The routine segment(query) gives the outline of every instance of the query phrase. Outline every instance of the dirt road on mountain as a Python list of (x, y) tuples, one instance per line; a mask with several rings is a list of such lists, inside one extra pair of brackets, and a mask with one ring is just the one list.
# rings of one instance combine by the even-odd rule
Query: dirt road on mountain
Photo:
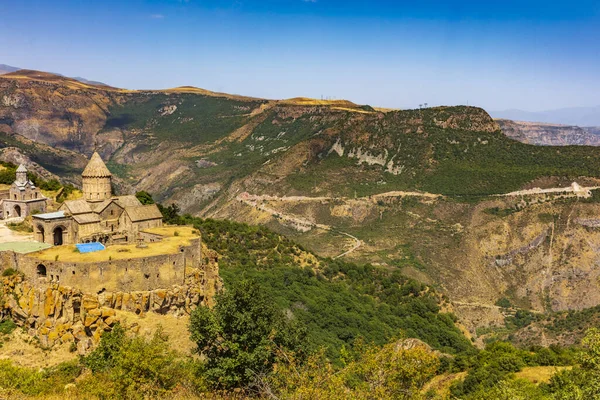
[[(259, 201), (295, 202), (312, 202), (335, 201), (337, 200), (342, 201), (350, 200), (350, 198), (344, 197), (340, 197), (318, 196), (314, 197), (304, 196), (283, 196), (283, 197), (267, 195), (253, 195), (245, 192), (237, 196), (238, 200)], [(423, 197), (431, 199), (435, 199), (444, 196), (437, 194), (422, 192), (390, 191), (370, 196), (351, 199), (353, 200), (376, 201), (383, 198), (402, 197)]]
[(571, 186), (559, 188), (548, 188), (544, 189), (540, 188), (535, 188), (517, 191), (501, 194), (495, 196), (499, 196), (509, 197), (514, 196), (533, 195), (538, 194), (560, 194), (562, 193), (567, 194), (572, 193), (578, 197), (582, 197), (587, 198), (592, 196), (591, 191), (593, 190), (600, 189), (600, 186), (584, 187), (581, 186), (575, 182)]
[[(332, 258), (340, 258), (352, 253), (362, 246), (362, 241), (349, 233), (339, 231), (330, 226), (322, 224), (318, 224), (308, 220), (292, 215), (286, 214), (268, 207), (260, 202), (267, 201), (319, 201), (328, 200), (331, 198), (314, 198), (298, 196), (280, 198), (273, 196), (256, 196), (245, 193), (237, 196), (238, 200), (243, 202), (247, 205), (256, 209), (267, 213), (276, 218), (290, 223), (298, 230), (302, 232), (306, 232), (314, 228), (316, 228), (343, 235), (354, 240), (354, 245), (348, 250)], [(304, 200), (290, 200), (293, 198), (301, 198)]]
[[(303, 232), (316, 228), (343, 235), (353, 240), (355, 244), (349, 249), (333, 258), (337, 259), (348, 255), (360, 248), (363, 244), (360, 239), (346, 232), (339, 231), (334, 227), (318, 223), (293, 215), (284, 213), (269, 207), (264, 203), (269, 202), (290, 202), (294, 203), (303, 202), (354, 201), (362, 201), (372, 203), (384, 199), (398, 197), (418, 197), (433, 200), (444, 197), (443, 195), (425, 192), (403, 191), (391, 191), (364, 197), (356, 198), (321, 196), (312, 197), (306, 196), (289, 196), (255, 195), (245, 192), (236, 196), (236, 199), (255, 209), (265, 212), (278, 219), (286, 222), (291, 225), (297, 230)], [(572, 193), (579, 197), (591, 197), (591, 190), (600, 189), (598, 186), (590, 187), (583, 187), (574, 182), (571, 186), (560, 188), (550, 188), (546, 189), (536, 188), (518, 191), (502, 194), (496, 196), (517, 196), (539, 194), (559, 194), (563, 193), (567, 194)]]

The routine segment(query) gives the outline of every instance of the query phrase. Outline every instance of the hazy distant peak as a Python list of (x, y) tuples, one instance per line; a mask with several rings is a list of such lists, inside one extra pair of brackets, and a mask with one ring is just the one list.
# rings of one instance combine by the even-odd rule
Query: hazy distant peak
[(600, 126), (600, 106), (594, 106), (592, 107), (577, 107), (565, 108), (536, 112), (532, 112), (515, 109), (511, 109), (502, 111), (489, 111), (490, 115), (494, 118), (508, 119), (510, 120), (534, 122), (580, 126), (584, 127), (589, 126)]
[(20, 68), (4, 64), (0, 64), (0, 75), (12, 72), (14, 72), (20, 69)]
[[(29, 75), (32, 72), (39, 72), (40, 74), (44, 74), (50, 76), (65, 77), (64, 75), (56, 73), (49, 73), (38, 71), (29, 70), (4, 64), (0, 64), (0, 75), (3, 75), (19, 71), (28, 71)], [(88, 80), (88, 79), (80, 77), (67, 77), (89, 85), (102, 86), (108, 86), (107, 84), (97, 81)]]

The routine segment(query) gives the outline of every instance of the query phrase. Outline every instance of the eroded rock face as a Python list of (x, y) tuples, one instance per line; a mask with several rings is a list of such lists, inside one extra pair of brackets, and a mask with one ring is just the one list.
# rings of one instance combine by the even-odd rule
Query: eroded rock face
[(151, 312), (160, 314), (189, 315), (192, 310), (199, 305), (212, 305), (215, 294), (221, 289), (221, 282), (218, 276), (218, 266), (216, 260), (216, 252), (206, 251), (208, 264), (204, 269), (210, 269), (212, 273), (208, 274), (199, 269), (190, 271), (184, 283), (170, 288), (158, 289), (148, 291), (84, 293), (77, 288), (65, 287), (55, 283), (42, 287), (35, 287), (20, 275), (2, 277), (2, 307), (18, 325), (28, 330), (31, 335), (38, 338), (42, 347), (49, 348), (57, 344), (74, 342), (82, 355), (98, 343), (103, 333), (109, 331), (120, 321), (115, 311), (120, 310), (140, 314)]
[(512, 138), (527, 144), (560, 146), (571, 145), (583, 145), (600, 146), (600, 136), (598, 133), (599, 129), (595, 127), (588, 128), (584, 127), (554, 124), (514, 121), (502, 119), (498, 119), (497, 122), (505, 135)]

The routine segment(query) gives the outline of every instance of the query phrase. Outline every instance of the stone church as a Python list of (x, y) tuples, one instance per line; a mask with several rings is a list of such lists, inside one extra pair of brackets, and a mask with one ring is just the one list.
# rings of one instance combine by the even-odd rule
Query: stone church
[(136, 242), (139, 232), (145, 229), (162, 226), (162, 214), (156, 205), (142, 205), (136, 197), (131, 195), (117, 196), (112, 196), (112, 175), (99, 155), (95, 151), (82, 174), (82, 183), (83, 199), (65, 201), (56, 212), (33, 215), (33, 222), (35, 239), (40, 242), (55, 245), (95, 242), (106, 244)]
[(8, 190), (0, 192), (0, 218), (5, 219), (25, 217), (34, 213), (45, 212), (48, 200), (27, 176), (27, 169), (22, 165), (20, 165), (16, 171), (16, 179), (12, 184)]

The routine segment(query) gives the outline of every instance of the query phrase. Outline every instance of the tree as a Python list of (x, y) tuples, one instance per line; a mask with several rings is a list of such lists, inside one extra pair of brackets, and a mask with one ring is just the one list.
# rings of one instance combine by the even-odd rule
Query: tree
[(180, 225), (185, 224), (185, 222), (179, 214), (180, 210), (179, 206), (173, 203), (166, 207), (159, 204), (157, 205), (163, 216), (164, 222), (171, 224)]
[(216, 387), (225, 388), (250, 386), (256, 378), (268, 374), (277, 360), (277, 353), (281, 348), (301, 354), (306, 332), (294, 320), (286, 317), (276, 307), (274, 303), (256, 283), (249, 281), (241, 281), (231, 286), (229, 290), (216, 297), (216, 306), (212, 310), (207, 307), (198, 307), (192, 313), (190, 323), (191, 338), (197, 345), (197, 352), (207, 357), (205, 375)]
[(154, 204), (155, 203), (152, 197), (148, 192), (144, 191), (140, 191), (135, 194), (135, 195), (138, 200), (144, 205)]
[(306, 399), (423, 399), (421, 392), (426, 382), (434, 376), (439, 365), (439, 360), (432, 352), (423, 346), (416, 346), (408, 349), (404, 349), (401, 342), (391, 343), (384, 346), (364, 345), (360, 340), (354, 348), (358, 358), (353, 359), (349, 355), (346, 365), (337, 371), (326, 358), (323, 351), (311, 355), (306, 363), (300, 363), (292, 356), (281, 357), (284, 361), (278, 365), (274, 375), (261, 384), (261, 393), (267, 397), (272, 393), (281, 398)]
[(588, 329), (586, 336), (582, 342), (585, 350), (579, 357), (579, 366), (572, 369), (563, 371), (554, 375), (550, 382), (549, 389), (554, 399), (561, 400), (573, 400), (596, 399), (600, 398), (600, 329), (596, 328)]
[(139, 336), (131, 338), (126, 335), (124, 330), (118, 323), (112, 331), (104, 334), (97, 348), (83, 359), (83, 364), (89, 368), (93, 373), (77, 385), (83, 393), (101, 398), (116, 398), (131, 399), (160, 398), (164, 396), (177, 385), (184, 385), (190, 381), (189, 370), (194, 368), (193, 364), (181, 361), (179, 355), (169, 348), (168, 339), (160, 327), (149, 341)]

